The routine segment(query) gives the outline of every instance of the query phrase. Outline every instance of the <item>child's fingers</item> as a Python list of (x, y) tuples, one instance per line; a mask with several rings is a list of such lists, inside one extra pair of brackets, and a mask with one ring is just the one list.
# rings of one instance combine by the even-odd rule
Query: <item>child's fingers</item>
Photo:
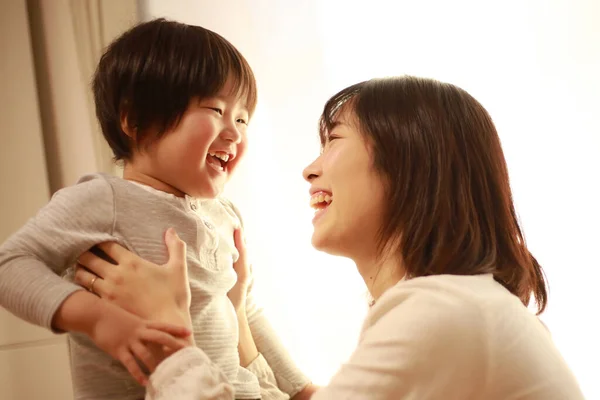
[(133, 356), (130, 352), (124, 350), (119, 358), (121, 362), (125, 367), (134, 379), (139, 383), (144, 386), (146, 385), (147, 379), (146, 375), (143, 373), (137, 362)]
[(185, 327), (157, 321), (151, 321), (146, 324), (147, 329), (153, 330), (160, 331), (173, 336), (183, 338), (187, 337), (192, 333), (189, 329)]

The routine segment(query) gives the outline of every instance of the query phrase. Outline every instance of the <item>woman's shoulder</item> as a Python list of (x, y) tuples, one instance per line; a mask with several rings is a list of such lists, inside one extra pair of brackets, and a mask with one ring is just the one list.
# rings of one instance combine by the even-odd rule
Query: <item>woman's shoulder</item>
[(414, 319), (424, 329), (451, 331), (462, 337), (470, 337), (474, 334), (485, 335), (489, 330), (489, 326), (509, 315), (513, 317), (519, 314), (524, 318), (536, 319), (518, 299), (497, 282), (489, 275), (468, 276), (442, 275), (414, 278), (401, 281), (386, 291), (373, 306), (369, 312), (363, 327), (363, 331), (379, 323), (384, 319), (392, 323), (403, 324)]
[(481, 287), (493, 287), (495, 282), (491, 276), (465, 277), (461, 276), (439, 275), (402, 280), (388, 290), (377, 300), (368, 313), (364, 328), (377, 324), (381, 319), (394, 320), (392, 319), (405, 320), (417, 316), (423, 324), (442, 325), (449, 323), (453, 326), (457, 325), (456, 322), (467, 319), (477, 321), (481, 320), (482, 313), (486, 310), (481, 308), (480, 297)]

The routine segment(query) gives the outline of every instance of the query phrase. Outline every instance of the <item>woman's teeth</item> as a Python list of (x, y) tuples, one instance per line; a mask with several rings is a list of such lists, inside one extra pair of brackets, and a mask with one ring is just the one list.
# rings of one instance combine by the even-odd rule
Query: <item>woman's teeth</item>
[(328, 194), (320, 193), (311, 196), (310, 203), (311, 208), (320, 209), (327, 207), (332, 201), (332, 196)]

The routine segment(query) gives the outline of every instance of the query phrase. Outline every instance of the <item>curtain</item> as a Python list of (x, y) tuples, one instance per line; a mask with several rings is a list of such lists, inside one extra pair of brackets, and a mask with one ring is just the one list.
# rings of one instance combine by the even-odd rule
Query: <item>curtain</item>
[(51, 192), (72, 184), (84, 173), (101, 172), (118, 175), (121, 170), (112, 162), (112, 153), (102, 136), (95, 114), (91, 84), (96, 65), (104, 49), (113, 39), (138, 21), (136, 0), (28, 0), (28, 7), (37, 85), (49, 183)]

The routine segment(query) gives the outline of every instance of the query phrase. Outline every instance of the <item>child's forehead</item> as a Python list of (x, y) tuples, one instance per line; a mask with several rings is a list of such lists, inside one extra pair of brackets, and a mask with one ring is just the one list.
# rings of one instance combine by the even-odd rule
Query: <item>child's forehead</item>
[(235, 104), (241, 108), (243, 108), (247, 111), (249, 107), (248, 106), (249, 97), (244, 88), (238, 86), (238, 87), (231, 83), (226, 83), (221, 89), (212, 95), (206, 96), (205, 98), (199, 100), (215, 100), (224, 102), (230, 104)]

